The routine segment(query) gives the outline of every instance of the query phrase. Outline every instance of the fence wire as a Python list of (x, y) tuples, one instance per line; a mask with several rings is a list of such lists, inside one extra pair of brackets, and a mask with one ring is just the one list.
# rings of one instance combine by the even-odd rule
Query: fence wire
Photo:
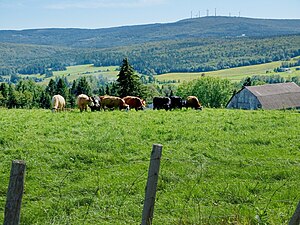
[[(300, 160), (279, 159), (231, 161), (190, 160), (162, 158), (155, 205), (154, 224), (256, 224), (260, 223), (273, 224), (286, 224), (300, 198), (298, 190), (300, 183), (297, 178), (300, 171)], [(29, 165), (26, 170), (25, 187), (22, 205), (21, 224), (140, 224), (149, 164), (149, 160), (134, 160), (124, 164), (107, 165), (103, 164), (98, 168), (57, 170), (54, 174), (46, 170), (40, 169), (37, 163), (34, 168)], [(6, 196), (6, 191), (9, 179), (9, 168), (5, 171), (1, 171), (0, 179), (3, 180), (0, 191), (0, 210), (4, 211)]]

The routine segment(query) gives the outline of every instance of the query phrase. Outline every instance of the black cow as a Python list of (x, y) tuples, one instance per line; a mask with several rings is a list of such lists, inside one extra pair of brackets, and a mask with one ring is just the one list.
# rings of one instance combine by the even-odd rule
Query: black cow
[(153, 100), (153, 110), (157, 109), (160, 110), (158, 109), (163, 109), (167, 110), (171, 109), (171, 99), (168, 97), (154, 97)]
[(91, 109), (91, 111), (100, 111), (101, 107), (100, 101), (101, 102), (99, 97), (97, 96), (92, 96), (91, 98), (93, 103), (95, 103), (88, 107), (92, 108)]
[(181, 97), (177, 96), (172, 96), (170, 97), (171, 103), (171, 109), (175, 109), (177, 108), (182, 109), (183, 105), (183, 101)]

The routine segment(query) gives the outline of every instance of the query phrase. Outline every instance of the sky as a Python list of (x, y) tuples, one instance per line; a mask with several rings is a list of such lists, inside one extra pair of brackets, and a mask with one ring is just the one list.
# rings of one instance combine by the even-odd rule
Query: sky
[(300, 19), (300, 0), (210, 0), (208, 1), (200, 0), (104, 0), (0, 0), (0, 30), (16, 30), (40, 28), (104, 28), (131, 25), (174, 22), (183, 19), (194, 17), (208, 16), (237, 16), (255, 18), (280, 19)]

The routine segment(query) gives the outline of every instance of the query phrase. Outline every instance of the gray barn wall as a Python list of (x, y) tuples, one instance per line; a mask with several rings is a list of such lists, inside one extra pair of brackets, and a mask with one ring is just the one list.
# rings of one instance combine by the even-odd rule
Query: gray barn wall
[(256, 109), (261, 108), (261, 105), (257, 98), (248, 90), (246, 89), (244, 89), (234, 95), (230, 101), (227, 106), (227, 108), (247, 109), (251, 109), (252, 110)]

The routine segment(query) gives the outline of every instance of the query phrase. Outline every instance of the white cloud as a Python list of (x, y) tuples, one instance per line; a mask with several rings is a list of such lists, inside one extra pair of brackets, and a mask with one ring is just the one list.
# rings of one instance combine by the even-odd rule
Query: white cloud
[(163, 4), (167, 2), (167, 0), (129, 0), (125, 1), (119, 0), (88, 0), (84, 1), (82, 0), (72, 1), (68, 1), (64, 0), (66, 1), (61, 1), (56, 3), (50, 4), (47, 5), (46, 8), (57, 9), (79, 8), (85, 9), (98, 8), (117, 8), (115, 7), (122, 8), (133, 8), (150, 6)]

